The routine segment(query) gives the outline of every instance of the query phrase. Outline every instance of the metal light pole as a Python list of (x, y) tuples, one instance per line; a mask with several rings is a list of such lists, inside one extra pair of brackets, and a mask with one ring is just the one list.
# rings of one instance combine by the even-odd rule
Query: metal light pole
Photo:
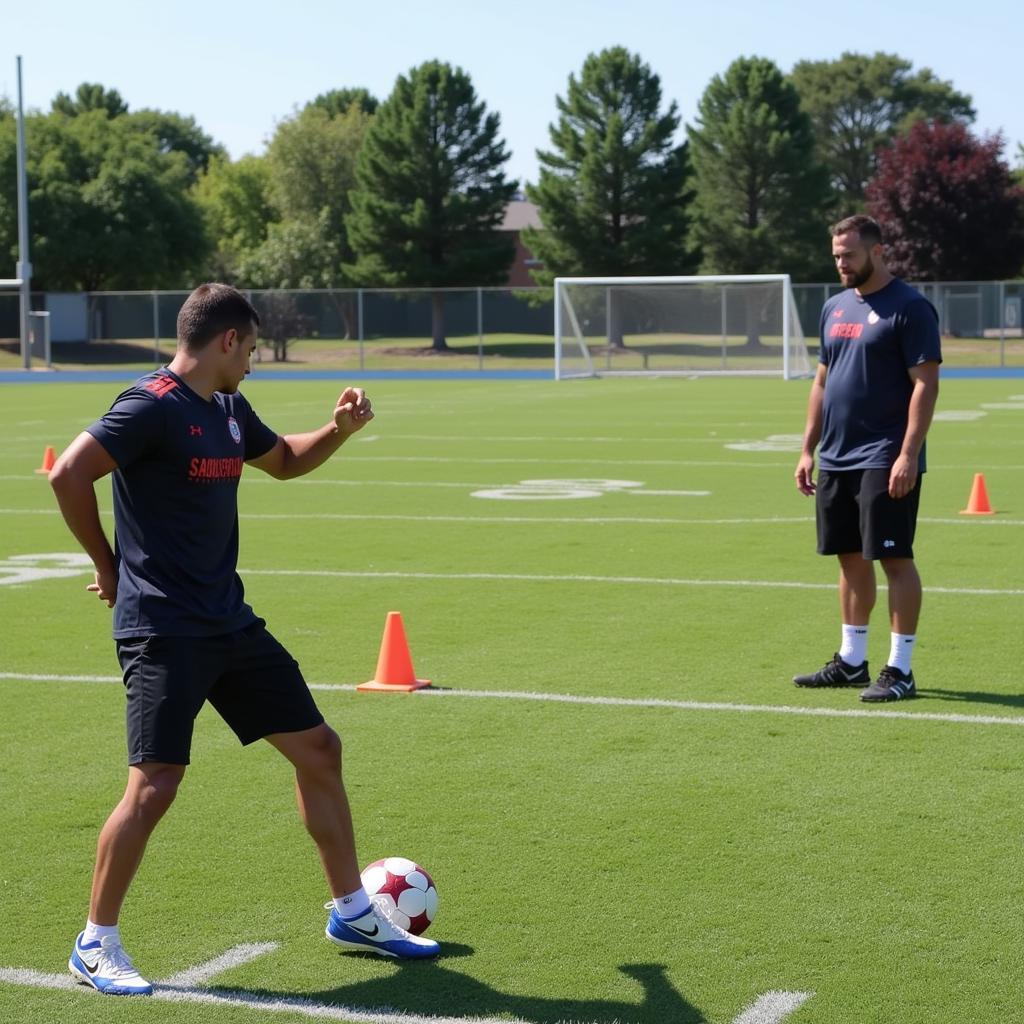
[(17, 182), (19, 258), (16, 267), (16, 274), (20, 281), (20, 338), (23, 366), (27, 370), (31, 369), (31, 351), (29, 343), (29, 325), (31, 264), (29, 257), (28, 212), (28, 198), (26, 178), (26, 165), (22, 89), (21, 56), (17, 56), (18, 115), (17, 124)]

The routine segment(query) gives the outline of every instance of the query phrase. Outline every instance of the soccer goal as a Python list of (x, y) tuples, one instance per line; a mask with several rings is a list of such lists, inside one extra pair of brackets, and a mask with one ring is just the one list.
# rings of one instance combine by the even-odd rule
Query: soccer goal
[(788, 378), (809, 376), (811, 366), (789, 275), (731, 275), (727, 276), (555, 278), (555, 378), (618, 375), (691, 375), (700, 374), (770, 375)]

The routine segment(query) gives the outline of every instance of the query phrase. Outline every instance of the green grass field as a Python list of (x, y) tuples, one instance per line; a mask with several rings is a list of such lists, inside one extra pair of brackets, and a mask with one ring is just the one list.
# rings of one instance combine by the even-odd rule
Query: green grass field
[[(85, 593), (86, 571), (29, 580), (29, 569), (62, 567), (37, 556), (77, 551), (37, 467), (45, 445), (62, 446), (109, 405), (119, 385), (0, 385), (0, 692), (1, 696), (0, 1022), (181, 1022), (420, 1021), (427, 1018), (657, 1024), (918, 1024), (1019, 1021), (1024, 891), (1024, 689), (1020, 682), (1024, 505), (1024, 381), (945, 381), (930, 441), (916, 552), (927, 594), (914, 666), (920, 700), (868, 709), (853, 691), (798, 691), (789, 679), (830, 659), (839, 639), (834, 561), (814, 555), (813, 509), (791, 483), (808, 385), (764, 379), (549, 381), (368, 383), (378, 417), (312, 477), (281, 484), (248, 469), (241, 484), (241, 568), (249, 599), (302, 665), (329, 722), (341, 733), (362, 861), (408, 855), (433, 872), (442, 903), (431, 933), (445, 948), (437, 963), (400, 964), (340, 953), (323, 939), (325, 883), (295, 810), (287, 766), (265, 743), (243, 750), (209, 708), (199, 718), (191, 765), (177, 802), (156, 834), (121, 919), (127, 947), (146, 976), (166, 980), (246, 943), (276, 947), (198, 983), (188, 1001), (116, 1000), (57, 984), (86, 912), (95, 835), (124, 784), (123, 701), (105, 607)], [(338, 383), (258, 381), (245, 392), (278, 432), (305, 430), (327, 419)], [(417, 673), (435, 681), (434, 694), (357, 694), (348, 687), (372, 676), (387, 611), (401, 610)], [(984, 472), (996, 517), (962, 517), (974, 472)], [(869, 658), (877, 670), (889, 652), (884, 589), (873, 621)], [(771, 991), (810, 994), (792, 1013), (755, 1007)]]

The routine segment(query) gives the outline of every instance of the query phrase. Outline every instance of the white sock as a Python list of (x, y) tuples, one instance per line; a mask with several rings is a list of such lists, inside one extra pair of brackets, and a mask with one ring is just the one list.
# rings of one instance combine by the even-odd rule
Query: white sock
[(333, 899), (334, 906), (340, 916), (346, 919), (354, 919), (362, 916), (370, 910), (369, 898), (364, 889), (361, 888), (355, 892), (342, 897), (337, 897)]
[(898, 669), (905, 674), (910, 673), (911, 660), (917, 634), (912, 635), (891, 633), (891, 647), (887, 665)]
[(102, 940), (105, 936), (112, 936), (120, 944), (119, 925), (108, 926), (98, 925), (90, 920), (87, 920), (82, 942), (86, 944)]
[(852, 666), (860, 666), (866, 660), (868, 637), (868, 626), (850, 625), (842, 623), (842, 638), (839, 653), (843, 661)]

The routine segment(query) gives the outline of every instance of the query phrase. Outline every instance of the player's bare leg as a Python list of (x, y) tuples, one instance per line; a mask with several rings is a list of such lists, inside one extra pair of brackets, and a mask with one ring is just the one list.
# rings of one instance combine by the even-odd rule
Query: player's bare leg
[(266, 739), (289, 760), (295, 768), (297, 801), (303, 820), (318, 849), (333, 899), (326, 907), (330, 912), (326, 930), (326, 937), (342, 948), (405, 959), (437, 956), (440, 947), (435, 941), (412, 935), (394, 923), (369, 901), (363, 892), (356, 854), (351, 813), (342, 781), (342, 747), (340, 738), (328, 725), (322, 724), (310, 730), (269, 735)]
[(271, 735), (266, 739), (291, 762), (295, 769), (296, 797), (303, 821), (318, 850), (332, 895), (338, 896), (358, 890), (361, 884), (359, 874), (351, 812), (342, 781), (342, 743), (336, 732), (324, 723), (312, 729)]
[(915, 562), (909, 558), (893, 558), (880, 560), (888, 582), (888, 599), (891, 628), (894, 633), (905, 634), (916, 634), (922, 601), (922, 585)]
[(88, 923), (76, 940), (68, 965), (75, 979), (105, 994), (127, 996), (152, 994), (152, 985), (140, 975), (122, 946), (117, 922), (124, 899), (143, 857), (149, 837), (174, 800), (186, 766), (151, 762), (130, 767), (125, 793), (104, 824), (98, 840)]
[(143, 857), (149, 837), (174, 800), (186, 766), (151, 762), (130, 767), (125, 793), (105, 823), (99, 837), (90, 904), (90, 920), (99, 925), (116, 925), (125, 896)]
[(838, 554), (839, 570), (839, 593), (842, 621), (852, 625), (867, 626), (876, 601), (877, 589), (873, 562), (864, 558), (859, 552)]

